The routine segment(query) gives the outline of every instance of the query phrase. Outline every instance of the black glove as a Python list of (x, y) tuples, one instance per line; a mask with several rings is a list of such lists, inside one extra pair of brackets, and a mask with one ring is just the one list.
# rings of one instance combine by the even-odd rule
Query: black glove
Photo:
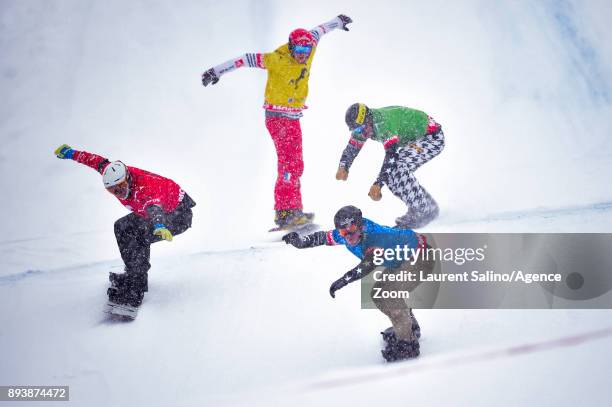
[(292, 232), (283, 236), (282, 239), (286, 244), (290, 244), (294, 246), (294, 247), (301, 248), (302, 239), (301, 239), (300, 235), (296, 232)]
[(211, 83), (214, 85), (215, 84), (219, 81), (219, 77), (218, 77), (215, 72), (213, 67), (202, 74), (202, 82), (203, 86), (206, 86)]
[(341, 14), (342, 15), (338, 15), (338, 17), (341, 21), (342, 22), (342, 26), (341, 28), (346, 31), (349, 31), (349, 29), (347, 26), (348, 24), (353, 22), (353, 20), (349, 17), (345, 15)]
[(344, 276), (343, 277), (339, 279), (332, 283), (329, 290), (330, 294), (334, 299), (335, 297), (335, 292), (348, 284)]
[(325, 245), (327, 241), (326, 235), (328, 234), (324, 231), (320, 231), (307, 235), (299, 235), (298, 233), (294, 232), (289, 233), (282, 237), (282, 240), (289, 244), (290, 244), (299, 249), (310, 248), (318, 246)]

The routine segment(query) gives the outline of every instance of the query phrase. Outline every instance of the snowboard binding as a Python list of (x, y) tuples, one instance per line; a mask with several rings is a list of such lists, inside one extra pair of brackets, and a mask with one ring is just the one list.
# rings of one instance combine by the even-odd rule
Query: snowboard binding
[(111, 315), (131, 320), (135, 319), (139, 307), (142, 303), (144, 296), (144, 292), (148, 291), (148, 282), (147, 273), (117, 273), (109, 272), (109, 280), (111, 285), (107, 290), (108, 300), (105, 312)]
[(290, 231), (305, 228), (313, 225), (314, 213), (304, 213), (302, 210), (297, 209), (293, 210), (277, 210), (275, 216), (275, 221), (276, 226), (269, 231)]
[(391, 362), (409, 359), (418, 357), (420, 353), (420, 346), (418, 340), (408, 341), (396, 339), (388, 342), (386, 348), (381, 351), (383, 357), (387, 362)]
[(388, 362), (390, 362), (418, 357), (420, 353), (420, 347), (419, 340), (421, 336), (421, 331), (418, 323), (411, 310), (410, 314), (412, 318), (412, 325), (411, 327), (414, 340), (408, 341), (398, 339), (392, 326), (381, 332), (381, 334), (385, 343), (385, 348), (381, 352), (384, 359)]
[(419, 213), (409, 209), (406, 214), (395, 219), (396, 224), (396, 228), (403, 229), (417, 229), (421, 228), (425, 226), (438, 217), (439, 213), (439, 208), (437, 204), (433, 200), (432, 209), (427, 213)]
[[(381, 332), (382, 337), (385, 342), (389, 342), (391, 340), (395, 340), (396, 337), (395, 332), (393, 327), (392, 326)], [(415, 318), (413, 318), (412, 328), (412, 332), (414, 336), (417, 340), (420, 339), (421, 335), (421, 330), (419, 325)]]

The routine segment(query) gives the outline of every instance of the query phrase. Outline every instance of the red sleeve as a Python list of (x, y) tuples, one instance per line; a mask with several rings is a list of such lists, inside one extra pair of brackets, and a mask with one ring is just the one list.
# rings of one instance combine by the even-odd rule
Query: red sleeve
[(394, 135), (389, 138), (388, 138), (383, 141), (383, 145), (386, 151), (389, 147), (400, 141), (399, 137), (396, 135)]
[(104, 172), (103, 171), (110, 162), (107, 158), (91, 153), (84, 151), (75, 151), (75, 152), (72, 158), (75, 161), (85, 165), (101, 173)]
[(335, 229), (326, 232), (326, 245), (331, 246), (342, 244), (337, 240), (337, 236), (333, 236), (338, 233)]

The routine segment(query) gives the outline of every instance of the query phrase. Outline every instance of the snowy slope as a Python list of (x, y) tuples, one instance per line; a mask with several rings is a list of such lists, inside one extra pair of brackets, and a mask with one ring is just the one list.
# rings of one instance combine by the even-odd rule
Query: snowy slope
[[(137, 320), (129, 324), (105, 323), (101, 308), (104, 302), (107, 272), (121, 265), (118, 261), (106, 262), (11, 275), (0, 278), (0, 295), (3, 311), (0, 315), (0, 346), (3, 362), (0, 383), (41, 383), (71, 385), (71, 404), (82, 406), (246, 405), (371, 405), (376, 400), (392, 402), (406, 398), (429, 405), (436, 402), (514, 405), (529, 400), (546, 404), (586, 399), (597, 405), (608, 396), (604, 383), (612, 372), (604, 356), (612, 351), (611, 311), (546, 310), (500, 311), (426, 310), (416, 311), (423, 330), (422, 355), (418, 360), (387, 367), (381, 361), (379, 332), (390, 324), (378, 311), (359, 309), (359, 291), (355, 285), (344, 288), (334, 300), (326, 292), (331, 281), (355, 261), (342, 248), (295, 251), (283, 245), (267, 244), (265, 248), (218, 252), (203, 252), (185, 256), (156, 259), (150, 277), (150, 290)], [(547, 344), (541, 349), (506, 352), (508, 348), (594, 332), (608, 327), (607, 335), (558, 345)], [(568, 387), (564, 385), (585, 375), (590, 378)], [(500, 392), (506, 393), (510, 382), (515, 390), (500, 400)]]
[[(347, 286), (333, 301), (326, 292), (331, 282), (356, 262), (343, 248), (298, 251), (274, 242), (261, 232), (270, 226), (275, 158), (261, 110), (265, 71), (244, 69), (224, 77), (218, 85), (204, 89), (199, 82), (202, 70), (245, 52), (273, 50), (298, 26), (309, 28), (342, 12), (355, 19), (350, 32), (331, 32), (321, 41), (310, 82), (309, 108), (302, 121), (306, 167), (303, 184), (306, 208), (316, 210), (320, 224), (329, 225), (336, 208), (348, 203), (359, 205), (370, 218), (389, 224), (404, 208), (385, 188), (383, 201), (374, 203), (366, 195), (383, 159), (381, 146), (366, 144), (344, 184), (333, 179), (337, 162), (348, 136), (342, 117), (347, 106), (357, 100), (376, 106), (401, 104), (424, 109), (442, 123), (448, 140), (444, 152), (416, 175), (442, 206), (442, 215), (426, 232), (612, 232), (612, 139), (612, 47), (610, 26), (612, 8), (607, 0), (577, 1), (385, 1), (373, 9), (370, 2), (213, 1), (4, 1), (0, 2), (0, 142), (0, 185), (4, 217), (0, 253), (0, 384), (69, 384), (74, 406), (259, 405), (373, 405), (381, 402), (464, 405), (584, 404), (609, 406), (610, 311), (559, 310), (519, 311), (417, 311), (423, 329), (422, 358), (393, 366), (382, 365), (378, 332), (389, 325), (380, 312), (359, 309), (359, 289)], [(60, 162), (50, 152), (63, 142), (177, 179), (197, 202), (193, 229), (171, 242), (154, 245), (149, 292), (138, 320), (130, 324), (106, 324), (101, 319), (108, 271), (121, 269), (111, 224), (126, 211), (103, 190), (98, 174), (70, 162)]]

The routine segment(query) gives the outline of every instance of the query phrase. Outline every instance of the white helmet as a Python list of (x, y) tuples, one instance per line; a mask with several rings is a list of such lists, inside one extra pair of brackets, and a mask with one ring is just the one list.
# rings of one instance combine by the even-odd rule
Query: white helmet
[(129, 174), (128, 170), (125, 164), (120, 161), (115, 161), (107, 165), (102, 174), (104, 186), (107, 188), (117, 185), (125, 181)]

